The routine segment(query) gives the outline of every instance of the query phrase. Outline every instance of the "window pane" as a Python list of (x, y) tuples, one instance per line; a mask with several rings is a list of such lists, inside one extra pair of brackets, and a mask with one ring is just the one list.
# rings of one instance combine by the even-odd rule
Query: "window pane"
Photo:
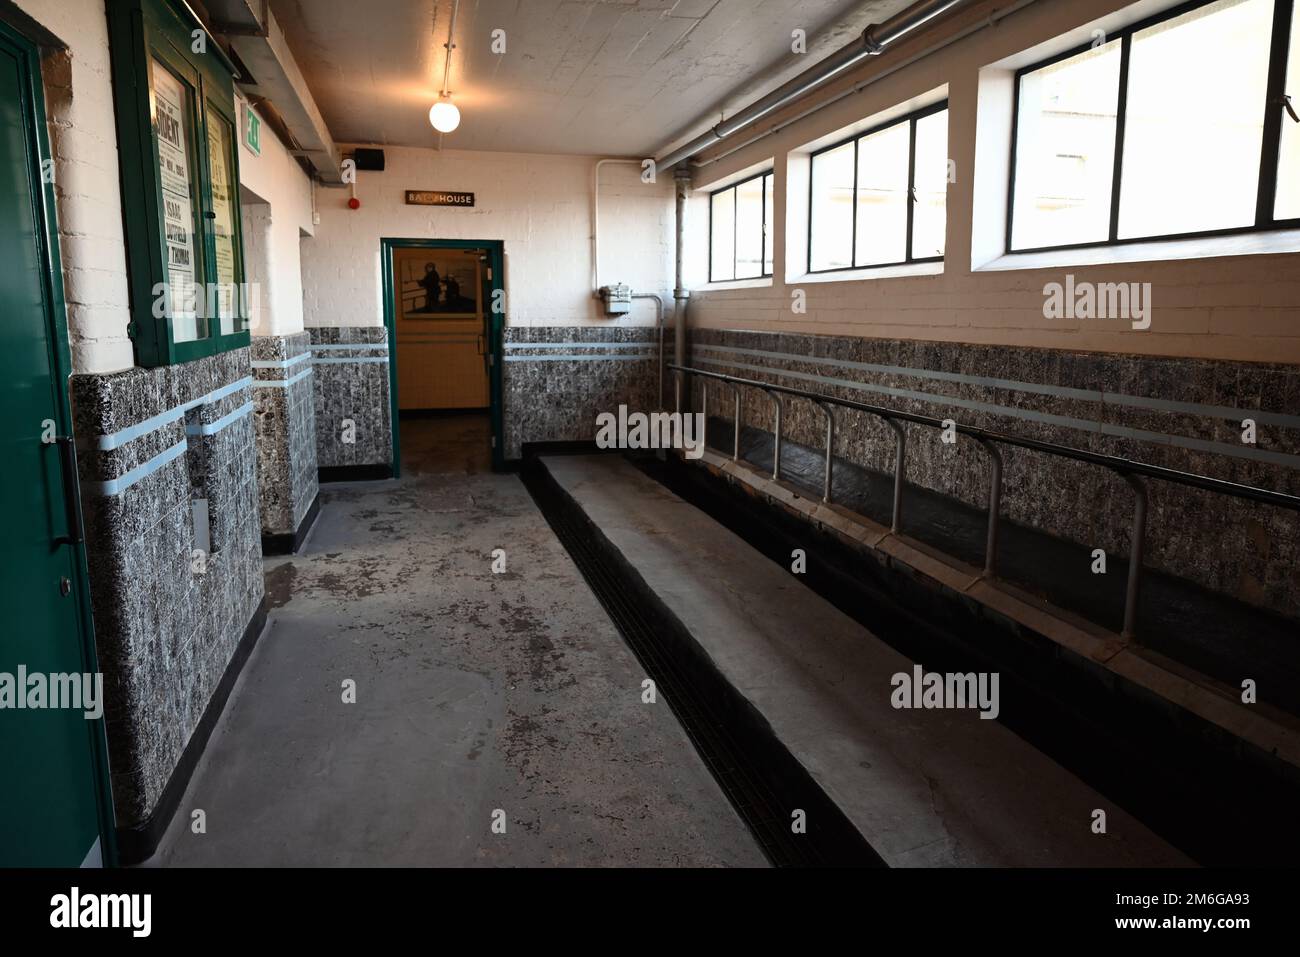
[(764, 180), (765, 207), (764, 248), (764, 275), (772, 275), (774, 270), (773, 243), (774, 215), (774, 202), (773, 193), (774, 175), (770, 173), (765, 175)]
[(155, 59), (151, 64), (152, 79), (151, 106), (161, 181), (167, 266), (165, 314), (170, 318), (173, 342), (193, 341), (207, 336), (206, 321), (198, 315), (196, 285), (203, 278), (200, 266), (201, 245), (195, 219), (195, 171), (191, 164), (192, 90)]
[(1016, 129), (1015, 185), (1011, 247), (1022, 249), (1105, 241), (1109, 235), (1121, 52), (1121, 43), (1117, 40), (1020, 77)]
[(210, 109), (208, 119), (208, 150), (212, 201), (216, 283), (215, 295), (209, 294), (205, 302), (206, 315), (219, 317), (220, 334), (230, 334), (244, 329), (246, 324), (239, 310), (239, 274), (234, 224), (233, 200), (235, 187), (231, 155), (233, 136), (230, 125)]
[[(1274, 215), (1276, 219), (1300, 218), (1300, 124), (1296, 123), (1283, 111), (1281, 144)], [(1292, 16), (1289, 59), (1284, 90), (1291, 95), (1293, 108), (1300, 112), (1300, 9), (1296, 9)], [(1274, 109), (1282, 109), (1280, 105), (1274, 105)]]
[(947, 129), (948, 125), (948, 111), (944, 110), (916, 120), (915, 170), (914, 175), (915, 201), (913, 208), (913, 231), (912, 256), (918, 258), (943, 256), (945, 247), (946, 205), (946, 190), (948, 183)]
[(735, 189), (729, 189), (713, 195), (711, 203), (711, 233), (710, 282), (727, 281), (735, 278), (734, 263), (735, 243)]
[(1121, 191), (1119, 237), (1127, 238), (1245, 226), (1254, 224), (1270, 49), (1273, 0), (1220, 0), (1132, 35)]
[(758, 177), (738, 185), (735, 189), (736, 199), (736, 257), (735, 278), (755, 278), (762, 275), (763, 239), (763, 211), (762, 178)]
[(853, 164), (854, 148), (852, 142), (813, 157), (811, 174), (812, 184), (810, 255), (810, 269), (814, 271), (848, 267), (852, 265), (852, 201), (854, 168)]
[(858, 141), (858, 169), (856, 266), (864, 266), (900, 262), (905, 259), (910, 133), (910, 123), (902, 122)]

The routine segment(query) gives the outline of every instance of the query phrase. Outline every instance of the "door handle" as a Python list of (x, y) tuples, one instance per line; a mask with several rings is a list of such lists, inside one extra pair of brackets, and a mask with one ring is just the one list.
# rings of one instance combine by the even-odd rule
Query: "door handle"
[(481, 334), (476, 337), (476, 346), (479, 356), (485, 355), (485, 337)]
[(68, 534), (54, 539), (56, 545), (78, 545), (83, 543), (82, 531), (83, 517), (79, 491), (74, 440), (72, 436), (55, 436), (55, 442), (58, 448), (61, 469), (65, 511), (65, 518), (68, 528)]

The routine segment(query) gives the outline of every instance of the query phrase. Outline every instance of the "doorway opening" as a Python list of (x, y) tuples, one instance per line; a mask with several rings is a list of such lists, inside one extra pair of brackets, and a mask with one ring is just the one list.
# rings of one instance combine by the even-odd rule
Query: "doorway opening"
[(382, 239), (384, 314), (392, 356), (390, 370), (395, 476), (404, 466), (420, 472), (488, 470), (502, 468), (500, 352), (504, 321), (503, 244), (499, 240)]

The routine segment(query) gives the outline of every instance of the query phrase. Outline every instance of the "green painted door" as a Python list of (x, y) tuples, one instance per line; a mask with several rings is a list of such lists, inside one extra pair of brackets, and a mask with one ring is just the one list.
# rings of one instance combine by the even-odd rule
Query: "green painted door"
[(44, 208), (48, 198), (42, 173), (42, 132), (37, 123), (33, 48), (0, 24), (0, 405), (4, 412), (0, 436), (0, 498), (5, 532), (0, 537), (0, 599), (3, 603), (0, 651), (0, 866), (29, 865), (80, 866), (101, 835), (96, 736), (101, 728), (81, 710), (49, 708), (48, 687), (44, 708), (18, 708), (33, 701), (40, 679), (17, 686), (19, 676), (79, 675), (96, 670), (83, 612), (80, 546), (67, 543), (71, 530), (65, 495), (65, 459), (71, 449), (46, 439), (68, 434), (67, 405), (60, 368), (64, 365), (53, 309), (61, 305)]

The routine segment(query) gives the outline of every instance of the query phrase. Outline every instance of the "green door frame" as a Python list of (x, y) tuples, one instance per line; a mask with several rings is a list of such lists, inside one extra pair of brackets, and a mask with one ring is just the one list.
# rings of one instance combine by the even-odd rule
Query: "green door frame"
[[(34, 177), (30, 185), (35, 212), (44, 228), (38, 235), (47, 303), (50, 350), (49, 360), (53, 378), (63, 387), (55, 389), (57, 429), (60, 435), (73, 435), (68, 385), (72, 371), (67, 324), (53, 176), (45, 176), (43, 184)], [(26, 82), (23, 109), (33, 172), (45, 169), (45, 160), (54, 166), (48, 139), (39, 51), (32, 41), (0, 20), (0, 36), (18, 49), (25, 64)], [(85, 722), (90, 741), (98, 813), (101, 856), (104, 866), (114, 866), (118, 861), (115, 823), (103, 716)], [(95, 643), (85, 547), (84, 542), (70, 546), (73, 554), (73, 586), (76, 602), (83, 672), (99, 673)], [(67, 491), (79, 496), (79, 487)]]
[(392, 263), (394, 250), (412, 248), (435, 249), (484, 249), (488, 251), (491, 278), (492, 302), (483, 304), (488, 316), (488, 341), (492, 461), (494, 470), (504, 470), (504, 455), (502, 385), (502, 342), (506, 316), (503, 307), (499, 312), (494, 306), (499, 301), (504, 307), (504, 241), (492, 240), (381, 238), (381, 269), (383, 289), (383, 317), (389, 341), (390, 412), (393, 450), (393, 476), (400, 476), (400, 446), (399, 437), (395, 319), (395, 298)]

